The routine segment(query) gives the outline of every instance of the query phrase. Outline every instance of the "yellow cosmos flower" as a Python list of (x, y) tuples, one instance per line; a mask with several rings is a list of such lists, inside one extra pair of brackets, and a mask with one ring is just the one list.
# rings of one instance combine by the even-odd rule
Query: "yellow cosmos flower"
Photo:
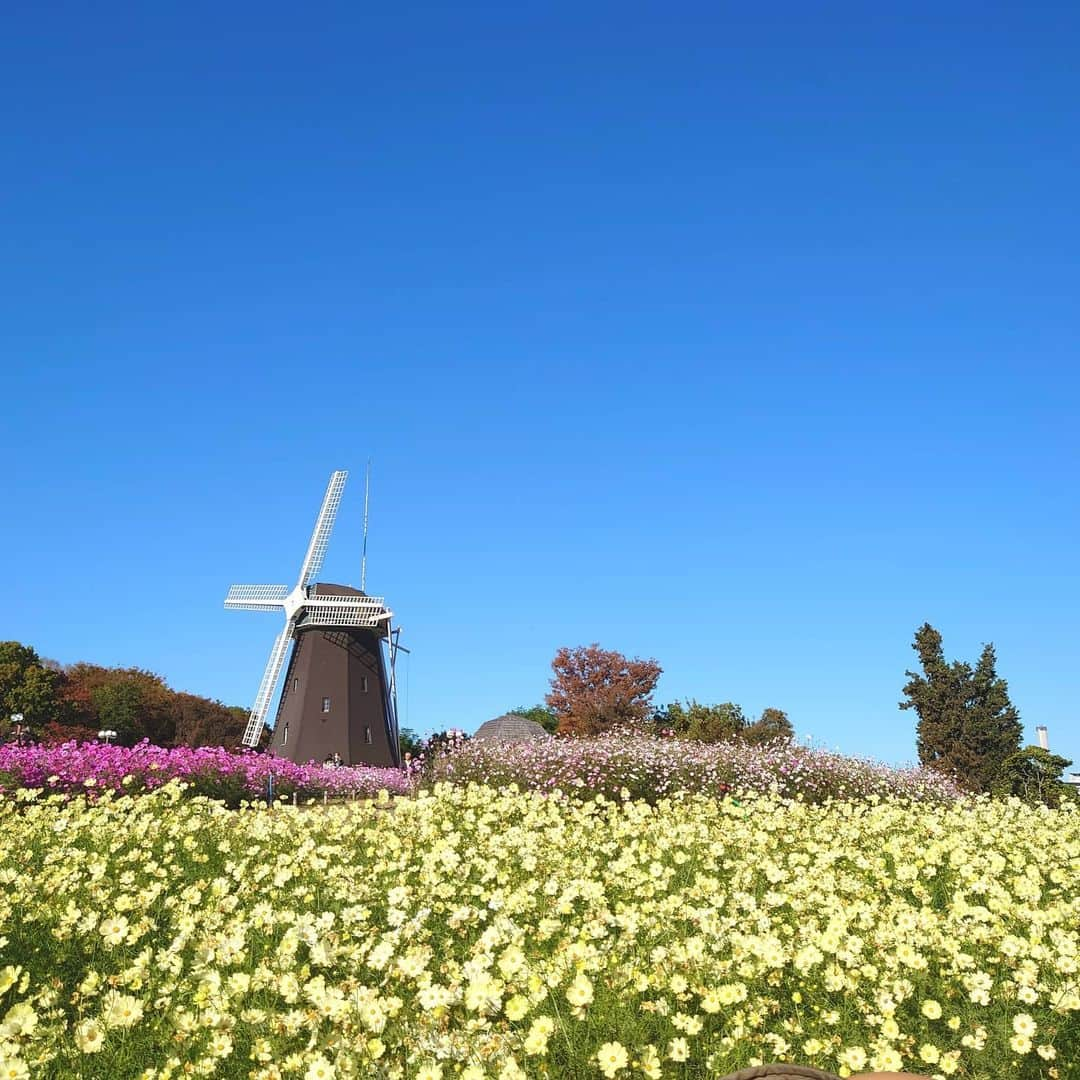
[(584, 974), (578, 974), (566, 991), (565, 995), (570, 1004), (576, 1008), (582, 1008), (593, 1002), (593, 985), (590, 979)]
[(689, 1046), (687, 1040), (681, 1037), (676, 1037), (669, 1042), (667, 1050), (667, 1055), (672, 1061), (679, 1062), (685, 1062), (689, 1057)]
[(655, 1046), (648, 1045), (643, 1048), (636, 1066), (649, 1080), (660, 1080), (663, 1073), (661, 1059)]
[(334, 1065), (321, 1055), (317, 1055), (309, 1064), (304, 1076), (304, 1080), (334, 1080), (337, 1074)]
[(607, 1042), (602, 1045), (596, 1055), (601, 1070), (607, 1078), (612, 1078), (629, 1063), (629, 1056), (625, 1048), (618, 1042)]
[(103, 919), (97, 929), (108, 945), (117, 945), (122, 943), (127, 936), (130, 926), (125, 916), (121, 915), (115, 915)]
[(845, 1047), (839, 1056), (840, 1064), (851, 1070), (861, 1070), (866, 1064), (868, 1059), (868, 1055), (863, 1047), (858, 1045)]
[(134, 1026), (143, 1017), (143, 1006), (140, 1000), (132, 996), (112, 991), (105, 998), (102, 1016), (102, 1020), (106, 1027), (128, 1028)]
[(528, 1013), (529, 1007), (528, 999), (520, 995), (513, 995), (506, 1003), (504, 1007), (505, 1014), (510, 1021), (517, 1021), (521, 1019)]
[(0, 1051), (0, 1080), (30, 1080), (30, 1072), (24, 1061), (15, 1055)]
[(1035, 1035), (1038, 1026), (1030, 1014), (1021, 1013), (1014, 1016), (1012, 1022), (1013, 1031), (1017, 1034), (1025, 1036), (1029, 1038)]
[(87, 1054), (99, 1052), (104, 1044), (104, 1030), (98, 1022), (92, 1019), (87, 1019), (80, 1022), (75, 1028), (75, 1044), (82, 1053)]

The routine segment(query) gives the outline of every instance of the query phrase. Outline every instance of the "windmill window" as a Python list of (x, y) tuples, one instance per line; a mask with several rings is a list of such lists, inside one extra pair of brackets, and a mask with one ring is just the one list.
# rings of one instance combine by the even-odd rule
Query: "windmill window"
[(292, 690), (295, 691), (298, 689), (298, 678), (294, 678), (292, 681)]
[(329, 713), (331, 710), (331, 697), (322, 697), (322, 713)]
[(368, 690), (368, 676), (362, 676), (360, 681), (361, 685), (361, 691), (367, 694)]
[(365, 735), (365, 741), (368, 745), (372, 743), (371, 731), (370, 727), (365, 727), (364, 731)]
[(281, 742), (282, 746), (286, 745), (288, 737), (288, 724), (286, 723), (283, 728)]

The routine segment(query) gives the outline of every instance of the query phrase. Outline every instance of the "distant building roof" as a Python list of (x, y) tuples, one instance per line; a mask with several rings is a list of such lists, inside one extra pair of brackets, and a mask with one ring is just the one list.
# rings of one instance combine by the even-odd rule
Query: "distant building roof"
[(503, 742), (514, 742), (544, 739), (552, 737), (538, 722), (517, 714), (509, 713), (488, 721), (481, 725), (474, 735), (473, 739)]

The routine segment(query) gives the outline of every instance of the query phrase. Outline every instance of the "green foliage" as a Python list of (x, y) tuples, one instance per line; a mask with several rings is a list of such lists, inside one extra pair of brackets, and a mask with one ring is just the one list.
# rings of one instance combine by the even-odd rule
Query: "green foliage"
[(462, 730), (453, 728), (443, 730), (429, 736), (422, 744), (422, 751), (429, 760), (433, 758), (452, 751), (470, 740), (470, 736)]
[(140, 726), (139, 722), (145, 707), (144, 696), (138, 685), (128, 680), (107, 683), (94, 689), (91, 694), (91, 699), (102, 728), (116, 730), (118, 741), (126, 744), (136, 740)]
[(795, 734), (785, 711), (775, 708), (766, 708), (758, 720), (751, 722), (740, 706), (730, 701), (717, 705), (705, 705), (691, 699), (683, 703), (677, 701), (654, 713), (653, 723), (661, 729), (671, 729), (675, 734), (697, 741), (710, 743), (738, 739), (755, 745), (792, 739)]
[(992, 644), (985, 645), (975, 668), (963, 661), (948, 662), (944, 657), (941, 634), (927, 622), (916, 632), (913, 648), (918, 654), (923, 674), (907, 671), (909, 680), (902, 690), (907, 700), (900, 703), (900, 709), (914, 709), (919, 717), (917, 743), (920, 763), (941, 771), (955, 773), (960, 782), (973, 791), (991, 791), (997, 782), (1007, 758), (1019, 751), (1022, 731), (1019, 713), (1009, 700), (1007, 682), (996, 674), (996, 655)]
[(1005, 759), (999, 772), (993, 789), (994, 794), (1016, 796), (1028, 802), (1058, 806), (1073, 795), (1072, 786), (1065, 783), (1062, 778), (1065, 769), (1072, 764), (1070, 760), (1037, 746), (1029, 745)]
[[(193, 772), (185, 779), (190, 789), (185, 793), (189, 796), (203, 796), (218, 801), (231, 808), (236, 809), (244, 802), (252, 802), (260, 797), (252, 794), (243, 772), (227, 773), (210, 766)], [(286, 793), (282, 789), (287, 787), (287, 792), (290, 796), (295, 786), (278, 783), (276, 791), (278, 795)]]
[(783, 710), (773, 707), (764, 709), (759, 719), (746, 727), (741, 734), (742, 739), (747, 742), (756, 745), (781, 741), (791, 741), (794, 737), (794, 729), (787, 715)]
[(672, 727), (695, 741), (712, 743), (737, 738), (748, 725), (748, 720), (740, 706), (731, 702), (710, 706), (701, 704), (691, 699), (683, 706), (676, 701), (669, 709), (669, 716), (673, 721)]
[(0, 737), (8, 733), (10, 714), (22, 713), (33, 737), (48, 742), (95, 738), (99, 729), (115, 729), (121, 742), (133, 743), (145, 738), (160, 746), (238, 746), (249, 710), (196, 695), (173, 691), (159, 675), (137, 668), (109, 668), (81, 662), (63, 667), (41, 660), (33, 648), (16, 642), (0, 642)]
[(401, 758), (404, 760), (406, 754), (416, 757), (422, 751), (424, 744), (424, 739), (412, 729), (402, 727), (399, 731), (399, 745)]
[(552, 709), (542, 703), (528, 707), (520, 707), (509, 710), (510, 714), (521, 716), (540, 724), (549, 734), (555, 734), (558, 728), (559, 718)]
[(25, 726), (33, 730), (56, 719), (60, 710), (58, 691), (59, 675), (44, 665), (34, 649), (13, 641), (0, 642), (0, 733), (7, 734), (12, 714), (23, 714)]

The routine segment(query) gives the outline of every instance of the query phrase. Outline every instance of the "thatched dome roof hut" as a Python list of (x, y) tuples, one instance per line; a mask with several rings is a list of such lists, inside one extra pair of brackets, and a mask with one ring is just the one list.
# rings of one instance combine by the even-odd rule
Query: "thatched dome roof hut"
[(473, 738), (477, 740), (499, 742), (519, 742), (546, 739), (552, 737), (538, 722), (517, 714), (509, 713), (485, 722), (475, 733)]

